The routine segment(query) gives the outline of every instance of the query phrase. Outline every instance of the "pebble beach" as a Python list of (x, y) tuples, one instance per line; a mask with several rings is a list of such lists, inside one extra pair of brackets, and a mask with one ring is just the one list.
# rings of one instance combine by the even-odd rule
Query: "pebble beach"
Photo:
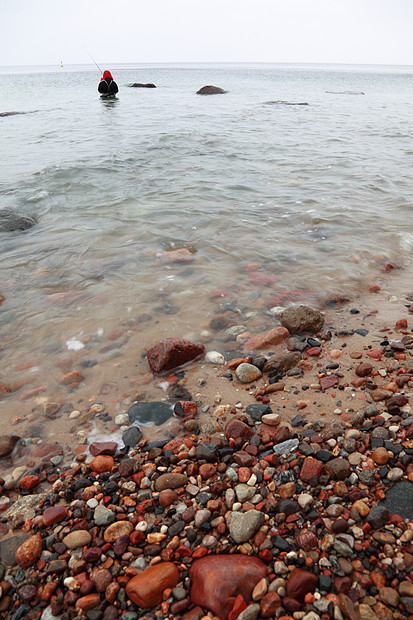
[[(115, 398), (112, 392), (98, 394), (87, 372), (87, 351), (73, 352), (70, 367), (62, 369), (60, 401), (21, 386), (13, 391), (5, 379), (1, 386), (3, 404), (9, 402), (13, 415), (0, 443), (2, 459), (0, 509), (0, 612), (5, 619), (103, 619), (259, 620), (265, 618), (288, 620), (388, 620), (413, 618), (413, 417), (409, 398), (413, 385), (413, 339), (409, 272), (387, 264), (378, 278), (362, 296), (330, 298), (318, 305), (287, 296), (265, 312), (255, 313), (226, 302), (224, 292), (217, 296), (215, 317), (199, 328), (200, 340), (166, 338), (135, 351), (137, 371), (122, 384), (129, 387)], [(35, 424), (65, 429), (60, 434), (33, 434)], [(250, 272), (260, 273), (260, 266), (253, 265)]]

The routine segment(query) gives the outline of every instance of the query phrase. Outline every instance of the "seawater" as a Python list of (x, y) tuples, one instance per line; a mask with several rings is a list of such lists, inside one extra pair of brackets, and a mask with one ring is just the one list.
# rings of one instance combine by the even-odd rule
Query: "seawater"
[[(1, 381), (15, 391), (0, 402), (0, 418), (4, 423), (52, 400), (67, 400), (69, 387), (61, 385), (62, 373), (89, 361), (88, 386), (72, 392), (73, 403), (92, 397), (126, 390), (134, 376), (147, 370), (141, 356), (143, 349), (166, 336), (204, 338), (211, 348), (223, 346), (209, 328), (210, 319), (227, 309), (239, 314), (241, 324), (247, 316), (256, 316), (256, 330), (264, 326), (270, 306), (300, 298), (321, 304), (334, 296), (355, 296), (377, 280), (386, 262), (406, 266), (413, 240), (412, 199), (413, 67), (371, 67), (252, 65), (126, 65), (109, 67), (121, 90), (115, 100), (100, 100), (96, 89), (101, 75), (95, 67), (3, 68), (0, 108), (0, 207), (12, 206), (37, 218), (37, 225), (26, 232), (0, 233), (1, 260), (0, 293), (6, 298), (0, 307)], [(178, 248), (190, 249), (192, 261), (168, 264), (161, 255)], [(199, 96), (195, 91), (209, 83), (226, 89), (225, 95)], [(132, 82), (155, 83), (156, 89), (129, 88)], [(26, 400), (26, 391), (34, 388), (40, 391)]]

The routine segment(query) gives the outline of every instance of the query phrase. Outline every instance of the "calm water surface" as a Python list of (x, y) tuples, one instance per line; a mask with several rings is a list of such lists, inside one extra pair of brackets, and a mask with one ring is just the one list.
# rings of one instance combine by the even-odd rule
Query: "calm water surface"
[[(121, 90), (116, 100), (102, 101), (97, 94), (98, 70), (85, 67), (4, 70), (0, 112), (25, 112), (17, 115), (0, 117), (0, 207), (13, 206), (37, 218), (38, 224), (28, 232), (0, 233), (1, 258), (0, 293), (6, 298), (0, 309), (1, 381), (17, 391), (0, 402), (0, 420), (9, 421), (11, 416), (52, 399), (67, 399), (67, 389), (60, 384), (62, 372), (79, 368), (79, 362), (93, 358), (84, 395), (96, 396), (106, 380), (119, 391), (126, 363), (140, 369), (142, 349), (164, 336), (206, 338), (209, 322), (226, 302), (239, 312), (241, 324), (252, 311), (265, 318), (268, 308), (291, 298), (311, 299), (318, 304), (335, 295), (355, 295), (377, 279), (386, 261), (405, 266), (412, 244), (413, 68), (326, 67), (261, 65), (179, 66), (109, 66)], [(161, 255), (182, 247), (192, 251), (190, 262), (168, 264)], [(224, 95), (204, 97), (195, 94), (205, 84), (214, 84), (230, 91)], [(154, 82), (157, 89), (128, 88), (131, 82)], [(39, 388), (39, 395), (24, 401), (25, 390)], [(121, 360), (119, 376), (114, 377), (118, 354)]]

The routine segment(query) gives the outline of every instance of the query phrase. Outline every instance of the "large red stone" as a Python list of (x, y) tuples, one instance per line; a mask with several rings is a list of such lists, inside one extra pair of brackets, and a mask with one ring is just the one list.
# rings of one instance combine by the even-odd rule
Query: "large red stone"
[(132, 578), (126, 585), (126, 594), (134, 603), (140, 607), (144, 608), (148, 607), (153, 608), (161, 602), (163, 593), (166, 588), (172, 588), (176, 586), (180, 579), (179, 572), (176, 566), (170, 562), (162, 562), (146, 569), (146, 570)]
[(305, 594), (314, 592), (318, 583), (318, 577), (314, 574), (299, 568), (294, 568), (290, 574), (287, 584), (287, 596), (292, 598), (303, 603)]
[(267, 568), (264, 562), (254, 557), (250, 557), (240, 554), (228, 555), (224, 554), (204, 557), (195, 561), (192, 566), (189, 573), (192, 584), (190, 595), (191, 601), (194, 604), (210, 610), (223, 620), (227, 619), (234, 605), (235, 599), (241, 594), (247, 604), (251, 601), (251, 594), (256, 585), (267, 573)]
[(310, 478), (315, 477), (319, 477), (323, 469), (323, 463), (320, 461), (312, 457), (306, 457), (301, 469), (300, 475), (300, 479), (304, 482), (309, 482)]
[(159, 342), (147, 350), (147, 359), (152, 372), (156, 374), (162, 374), (205, 355), (205, 346), (198, 342), (192, 342), (188, 340), (168, 338)]
[(111, 441), (106, 442), (95, 442), (90, 444), (89, 449), (92, 456), (107, 455), (113, 456), (116, 454), (118, 446), (117, 442)]

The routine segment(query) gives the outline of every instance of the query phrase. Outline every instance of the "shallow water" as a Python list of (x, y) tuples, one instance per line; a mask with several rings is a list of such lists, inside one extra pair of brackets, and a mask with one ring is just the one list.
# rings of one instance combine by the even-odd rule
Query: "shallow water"
[[(320, 303), (337, 295), (354, 296), (376, 281), (386, 262), (406, 265), (413, 239), (411, 179), (412, 156), (413, 68), (287, 67), (273, 65), (189, 66), (110, 67), (121, 90), (116, 100), (102, 101), (97, 95), (98, 71), (81, 68), (4, 72), (0, 116), (0, 206), (12, 206), (38, 218), (38, 224), (26, 232), (0, 233), (2, 262), (0, 292), (6, 299), (0, 307), (1, 381), (17, 391), (0, 401), (0, 418), (5, 422), (51, 400), (71, 400), (81, 408), (87, 400), (110, 395), (122, 410), (121, 393), (133, 394), (134, 379), (148, 371), (141, 352), (163, 336), (201, 338), (220, 348), (215, 333), (207, 334), (210, 320), (228, 303), (250, 330), (269, 322), (267, 308), (299, 298)], [(76, 391), (61, 385), (62, 373), (90, 360), (98, 363), (85, 369), (86, 383)], [(161, 255), (177, 247), (191, 250), (188, 262), (168, 264)], [(194, 93), (205, 84), (214, 84), (230, 91), (226, 94), (202, 98)], [(155, 82), (157, 89), (127, 88), (130, 82)], [(42, 388), (36, 396), (21, 400), (31, 388)], [(43, 435), (57, 432), (42, 421)]]

